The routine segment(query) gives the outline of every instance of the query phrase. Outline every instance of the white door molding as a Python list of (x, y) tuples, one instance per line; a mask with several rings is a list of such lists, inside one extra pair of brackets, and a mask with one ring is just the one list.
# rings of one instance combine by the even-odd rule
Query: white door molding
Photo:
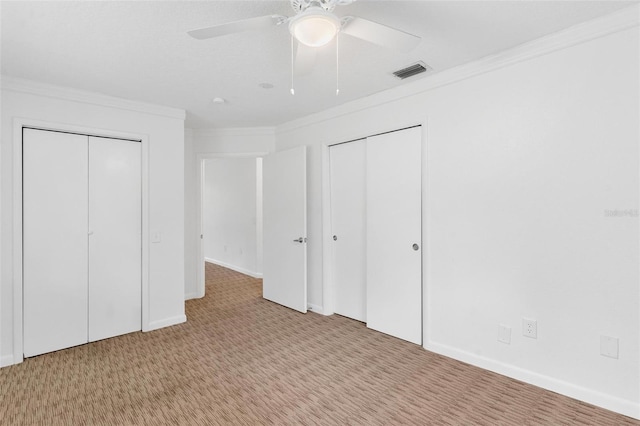
[[(331, 205), (330, 146), (365, 139), (376, 134), (361, 132), (331, 141), (327, 141), (322, 144), (322, 250), (323, 291), (323, 304), (319, 313), (326, 315), (331, 315), (335, 313), (335, 287), (333, 257), (334, 257), (332, 239), (331, 214)], [(430, 222), (429, 218), (428, 163), (429, 154), (428, 133), (428, 119), (426, 116), (421, 122), (407, 122), (399, 123), (386, 131), (375, 133), (377, 134), (388, 133), (412, 127), (421, 127), (422, 155), (421, 154), (422, 176), (422, 246), (421, 250), (422, 258), (422, 303), (423, 309), (422, 342), (428, 342), (429, 330), (429, 314), (428, 310), (429, 292), (429, 265), (428, 261), (429, 251), (429, 230)]]
[[(198, 228), (196, 238), (198, 242), (196, 253), (197, 253), (196, 290), (195, 298), (203, 298), (205, 294), (205, 280), (204, 267), (205, 259), (203, 241), (204, 230), (203, 215), (203, 207), (205, 168), (205, 160), (211, 159), (254, 158), (260, 158), (268, 154), (267, 152), (229, 153), (222, 153), (209, 152), (205, 153), (196, 153), (196, 170), (197, 174), (196, 185), (196, 221)], [(256, 239), (258, 247), (256, 253), (261, 253), (261, 249), (262, 230), (258, 226)]]
[(149, 185), (149, 139), (147, 135), (73, 125), (20, 118), (13, 118), (13, 225), (13, 238), (12, 242), (13, 258), (12, 272), (13, 288), (13, 364), (21, 363), (24, 359), (23, 346), (23, 296), (22, 292), (23, 280), (22, 267), (23, 269), (22, 208), (23, 185), (22, 178), (22, 156), (23, 128), (29, 128), (119, 139), (136, 140), (141, 142), (142, 156), (141, 160), (142, 180), (142, 322), (142, 331), (149, 331)]

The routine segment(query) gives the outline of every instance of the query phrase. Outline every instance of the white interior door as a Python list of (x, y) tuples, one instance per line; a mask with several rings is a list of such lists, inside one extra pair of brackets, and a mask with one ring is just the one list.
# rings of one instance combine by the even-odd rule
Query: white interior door
[(365, 180), (366, 176), (365, 159), (366, 139), (330, 146), (331, 213), (331, 220), (333, 236), (333, 277), (335, 292), (335, 313), (361, 321), (366, 321), (366, 256), (365, 233)]
[(307, 312), (306, 229), (306, 147), (303, 146), (271, 154), (263, 158), (263, 298), (302, 312)]
[(87, 179), (88, 167), (88, 137), (64, 133), (24, 129), (23, 136), (23, 318), (24, 355), (28, 357), (77, 345), (87, 343), (87, 285), (88, 263), (87, 257), (88, 189)]
[(367, 325), (371, 328), (417, 344), (422, 343), (421, 227), (421, 127), (408, 129), (367, 138), (366, 223), (367, 271)]
[(96, 137), (89, 137), (89, 144), (89, 341), (94, 341), (135, 331), (141, 330), (141, 143), (137, 142)]

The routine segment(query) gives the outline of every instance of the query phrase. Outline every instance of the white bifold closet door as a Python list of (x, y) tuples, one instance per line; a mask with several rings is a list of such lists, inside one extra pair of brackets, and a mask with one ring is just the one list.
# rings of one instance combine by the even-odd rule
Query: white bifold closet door
[(89, 342), (123, 334), (141, 329), (141, 144), (131, 141), (89, 137), (89, 308)]
[(366, 321), (366, 287), (365, 204), (365, 188), (366, 168), (365, 159), (366, 139), (330, 146), (331, 202), (331, 223), (333, 235), (333, 272), (335, 299), (335, 313), (361, 321)]
[(416, 127), (367, 138), (366, 159), (366, 238), (367, 326), (374, 329), (417, 344), (422, 343), (422, 301), (421, 182), (421, 127)]
[(87, 308), (88, 304), (88, 178), (88, 145), (86, 136), (24, 129), (23, 134), (23, 307), (24, 355), (28, 357), (64, 348), (86, 343), (88, 334)]
[(24, 355), (29, 357), (141, 329), (141, 144), (136, 142), (30, 129), (23, 130), (23, 285)]

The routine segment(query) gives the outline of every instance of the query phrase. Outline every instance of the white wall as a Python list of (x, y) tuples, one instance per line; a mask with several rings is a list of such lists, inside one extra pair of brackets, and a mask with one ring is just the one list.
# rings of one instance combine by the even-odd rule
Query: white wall
[[(635, 417), (640, 417), (640, 315), (638, 227), (640, 113), (638, 8), (634, 7), (608, 18), (595, 21), (485, 60), (401, 86), (397, 89), (280, 126), (277, 130), (276, 149), (281, 150), (302, 144), (308, 145), (309, 304), (332, 304), (326, 298), (329, 275), (323, 275), (323, 239), (331, 230), (323, 226), (323, 181), (327, 180), (326, 145), (421, 123), (425, 125), (423, 237), (425, 348)], [(619, 360), (600, 356), (600, 335), (620, 338)], [(538, 340), (522, 337), (521, 317), (538, 319)], [(499, 323), (513, 328), (510, 346), (497, 341)], [(606, 217), (606, 210), (633, 210), (630, 216)]]
[(205, 173), (203, 199), (204, 255), (206, 260), (254, 276), (262, 275), (257, 265), (258, 250), (257, 243), (258, 220), (262, 220), (257, 215), (257, 158), (215, 158), (205, 160)]
[(258, 153), (272, 152), (275, 148), (275, 129), (268, 127), (258, 127), (254, 128), (231, 128), (209, 129), (193, 129), (194, 151), (197, 154), (207, 153), (228, 154), (235, 154)]
[(149, 245), (149, 329), (159, 328), (184, 321), (184, 217), (183, 202), (184, 111), (127, 101), (95, 94), (2, 77), (2, 110), (1, 114), (2, 184), (1, 192), (2, 204), (2, 273), (0, 289), (2, 296), (2, 314), (0, 326), (0, 338), (2, 342), (2, 366), (14, 362), (13, 353), (14, 326), (13, 319), (13, 259), (12, 252), (13, 236), (13, 123), (15, 118), (34, 120), (51, 123), (52, 128), (74, 126), (145, 135), (149, 142), (148, 221), (150, 230), (161, 231), (162, 242)]
[[(198, 249), (200, 242), (199, 208), (200, 204), (199, 183), (201, 179), (201, 166), (203, 161), (208, 158), (229, 158), (248, 155), (257, 156), (274, 151), (275, 143), (275, 128), (255, 128), (197, 129), (187, 129), (185, 141), (185, 224), (189, 229), (185, 229), (185, 298), (189, 299), (205, 295), (198, 289), (198, 270), (202, 267), (198, 259)], [(257, 265), (257, 270), (261, 271), (261, 258), (258, 252)]]

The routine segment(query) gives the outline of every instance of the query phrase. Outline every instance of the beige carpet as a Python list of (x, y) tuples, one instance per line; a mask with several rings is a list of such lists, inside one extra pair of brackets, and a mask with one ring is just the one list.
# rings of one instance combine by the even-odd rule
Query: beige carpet
[(419, 347), (367, 329), (363, 324), (338, 316), (324, 317), (313, 313), (301, 314), (261, 299), (261, 281), (209, 264), (207, 268), (207, 297), (187, 302), (188, 323), (149, 333), (136, 333), (32, 358), (19, 365), (0, 369), (0, 425), (193, 424), (206, 425), (255, 424), (384, 425), (405, 424), (428, 425), (636, 425), (640, 423), (629, 418), (427, 352)]

